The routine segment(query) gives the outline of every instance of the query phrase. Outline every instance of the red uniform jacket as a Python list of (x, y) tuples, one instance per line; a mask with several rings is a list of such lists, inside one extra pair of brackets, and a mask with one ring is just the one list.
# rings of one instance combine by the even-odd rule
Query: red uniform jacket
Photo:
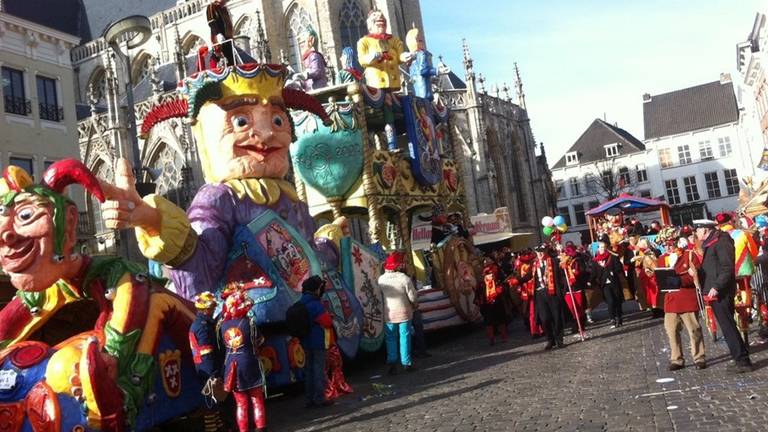
[(687, 273), (691, 265), (698, 266), (699, 262), (697, 255), (691, 251), (685, 251), (677, 260), (675, 264), (674, 269), (681, 281), (681, 287), (679, 291), (671, 292), (666, 293), (664, 300), (664, 311), (670, 313), (676, 313), (695, 312), (699, 310), (699, 307), (696, 295), (694, 279)]

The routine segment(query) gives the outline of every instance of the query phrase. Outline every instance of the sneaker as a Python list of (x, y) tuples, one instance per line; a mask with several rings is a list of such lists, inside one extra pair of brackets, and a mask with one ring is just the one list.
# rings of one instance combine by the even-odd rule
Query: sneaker
[(696, 362), (695, 365), (698, 370), (702, 370), (707, 368), (707, 366), (706, 362), (702, 361), (698, 362)]
[(587, 314), (586, 317), (586, 322), (589, 324), (594, 324), (594, 321), (591, 315), (592, 314)]
[(684, 368), (684, 364), (670, 363), (668, 367), (668, 370), (671, 371), (675, 371), (680, 370)]

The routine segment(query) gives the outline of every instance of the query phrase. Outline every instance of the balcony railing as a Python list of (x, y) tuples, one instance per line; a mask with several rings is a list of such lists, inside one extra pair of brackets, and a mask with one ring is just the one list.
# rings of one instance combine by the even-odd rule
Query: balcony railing
[(41, 119), (50, 121), (59, 122), (63, 121), (64, 115), (63, 107), (59, 107), (55, 105), (51, 105), (39, 103), (40, 117)]
[(4, 98), (4, 102), (5, 112), (8, 113), (26, 116), (32, 112), (31, 105), (31, 101), (26, 99), (7, 95)]

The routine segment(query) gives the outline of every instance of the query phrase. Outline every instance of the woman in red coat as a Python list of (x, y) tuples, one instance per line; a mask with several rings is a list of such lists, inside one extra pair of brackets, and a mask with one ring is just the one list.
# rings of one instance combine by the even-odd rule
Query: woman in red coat
[(698, 370), (706, 368), (706, 363), (702, 330), (698, 320), (699, 305), (697, 299), (695, 281), (696, 269), (700, 264), (698, 256), (688, 246), (688, 241), (684, 236), (680, 236), (677, 240), (674, 253), (677, 257), (673, 266), (680, 287), (678, 291), (667, 292), (664, 298), (664, 308), (665, 314), (664, 323), (670, 345), (670, 363), (668, 369), (672, 371), (683, 369), (685, 361), (682, 353), (681, 330), (681, 324), (685, 326), (689, 334), (691, 345), (691, 354)]

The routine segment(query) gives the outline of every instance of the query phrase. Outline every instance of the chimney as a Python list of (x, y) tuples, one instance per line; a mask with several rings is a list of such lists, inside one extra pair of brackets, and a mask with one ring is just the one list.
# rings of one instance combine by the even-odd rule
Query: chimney
[(644, 95), (643, 93), (643, 102), (650, 102), (651, 100), (651, 95), (649, 93), (645, 93)]
[(725, 84), (731, 82), (731, 77), (730, 73), (720, 73), (720, 82), (721, 84)]

